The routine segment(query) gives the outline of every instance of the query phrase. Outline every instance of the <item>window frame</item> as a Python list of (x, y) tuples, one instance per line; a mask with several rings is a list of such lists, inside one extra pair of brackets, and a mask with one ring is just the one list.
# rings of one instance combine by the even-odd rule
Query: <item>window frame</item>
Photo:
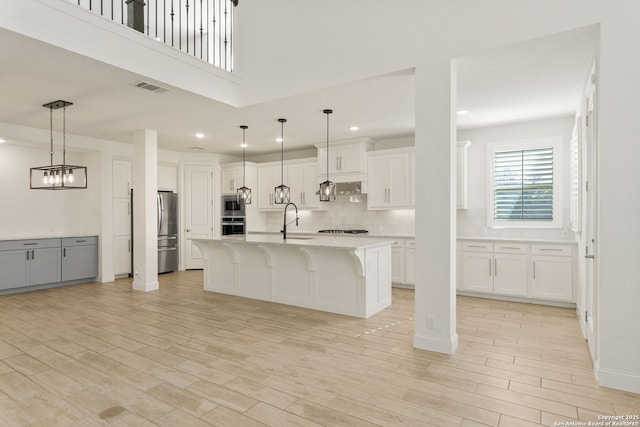
[[(487, 164), (488, 188), (487, 207), (486, 211), (487, 217), (487, 226), (491, 228), (562, 228), (564, 215), (562, 202), (563, 198), (563, 188), (564, 165), (562, 161), (563, 155), (562, 137), (549, 137), (507, 142), (493, 143), (487, 144)], [(553, 201), (552, 205), (553, 219), (548, 221), (544, 220), (494, 220), (494, 214), (495, 192), (494, 190), (495, 174), (495, 153), (500, 151), (523, 150), (535, 149), (545, 147), (552, 147), (553, 151)]]

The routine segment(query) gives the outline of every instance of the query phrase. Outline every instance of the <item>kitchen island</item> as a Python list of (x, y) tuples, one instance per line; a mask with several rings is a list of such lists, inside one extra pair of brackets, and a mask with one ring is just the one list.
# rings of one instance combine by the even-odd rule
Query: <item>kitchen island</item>
[(191, 239), (202, 251), (205, 260), (204, 283), (205, 290), (364, 318), (377, 313), (391, 304), (391, 240), (372, 239), (317, 237), (291, 237), (285, 240), (280, 236), (268, 235), (248, 235), (239, 237), (224, 237), (220, 239)]

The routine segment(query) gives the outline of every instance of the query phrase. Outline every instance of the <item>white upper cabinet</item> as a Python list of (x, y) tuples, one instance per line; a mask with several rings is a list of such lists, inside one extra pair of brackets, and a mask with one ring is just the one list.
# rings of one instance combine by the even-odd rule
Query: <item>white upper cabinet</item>
[(114, 160), (113, 163), (113, 198), (130, 198), (130, 190), (132, 187), (132, 166), (130, 161)]
[(278, 162), (277, 166), (273, 164), (257, 167), (258, 183), (258, 210), (279, 210), (285, 206), (280, 204), (275, 204), (274, 195), (274, 188), (284, 182), (285, 185), (289, 185), (286, 167), (282, 173), (280, 164)]
[(158, 165), (158, 170), (157, 187), (159, 191), (168, 191), (177, 192), (177, 165)]
[(236, 194), (238, 188), (243, 185), (243, 167), (241, 166), (227, 167), (223, 166), (221, 173), (221, 190), (222, 194)]
[(319, 190), (318, 177), (318, 169), (317, 162), (313, 161), (297, 164), (290, 164), (286, 166), (288, 179), (291, 190), (291, 201), (296, 204), (299, 209), (315, 209), (321, 207), (318, 194), (315, 193)]
[(381, 150), (383, 151), (369, 153), (368, 164), (368, 195), (367, 200), (369, 209), (383, 209), (408, 208), (412, 206), (411, 202), (412, 198), (411, 177), (411, 152), (407, 151), (389, 150)]
[(457, 209), (467, 209), (467, 185), (468, 181), (467, 174), (468, 165), (467, 164), (468, 150), (471, 144), (471, 141), (457, 141), (457, 167), (456, 171), (457, 185)]
[(367, 165), (367, 158), (366, 153), (373, 147), (373, 141), (369, 138), (360, 138), (352, 140), (330, 142), (328, 152), (325, 144), (316, 144), (318, 151), (318, 171), (323, 181), (326, 177), (327, 169), (327, 154), (329, 160), (328, 164), (329, 176), (330, 180), (336, 182), (343, 182), (366, 181)]

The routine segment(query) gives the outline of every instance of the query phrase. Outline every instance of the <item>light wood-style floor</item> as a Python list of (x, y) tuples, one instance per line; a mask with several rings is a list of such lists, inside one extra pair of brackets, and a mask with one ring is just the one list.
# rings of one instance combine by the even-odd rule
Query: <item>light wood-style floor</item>
[(117, 426), (319, 426), (515, 426), (554, 425), (555, 421), (596, 420), (598, 415), (640, 414), (640, 396), (596, 386), (586, 344), (581, 335), (574, 310), (458, 296), (458, 331), (461, 345), (453, 357), (412, 348), (414, 291), (394, 288), (392, 307), (364, 320), (202, 291), (202, 271), (192, 271), (161, 275), (161, 291), (147, 293), (132, 291), (129, 278), (103, 284), (88, 284), (0, 297), (0, 426), (112, 425)]

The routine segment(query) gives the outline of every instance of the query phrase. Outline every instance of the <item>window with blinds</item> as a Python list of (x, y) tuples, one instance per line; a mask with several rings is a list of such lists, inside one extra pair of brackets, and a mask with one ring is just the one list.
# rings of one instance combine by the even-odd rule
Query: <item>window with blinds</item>
[(493, 213), (495, 222), (514, 221), (552, 222), (554, 218), (554, 146), (541, 146), (527, 149), (512, 149), (501, 151), (494, 151), (493, 166)]

